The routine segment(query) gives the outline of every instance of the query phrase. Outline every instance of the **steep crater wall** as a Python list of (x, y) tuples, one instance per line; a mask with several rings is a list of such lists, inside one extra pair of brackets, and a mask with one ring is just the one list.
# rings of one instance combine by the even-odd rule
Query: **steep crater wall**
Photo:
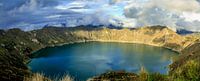
[[(181, 51), (187, 47), (192, 45), (197, 39), (196, 38), (192, 39), (191, 40), (190, 36), (187, 37), (181, 36), (166, 27), (155, 26), (151, 27), (145, 27), (134, 29), (130, 29), (126, 28), (122, 29), (98, 28), (82, 27), (67, 28), (57, 27), (47, 27), (42, 29), (30, 31), (26, 32), (19, 29), (11, 29), (6, 31), (2, 30), (0, 30), (0, 50), (3, 50), (1, 55), (0, 60), (3, 60), (4, 63), (9, 63), (5, 66), (3, 67), (6, 69), (2, 69), (1, 68), (2, 72), (7, 69), (17, 74), (14, 76), (21, 76), (23, 77), (25, 75), (19, 75), (21, 72), (21, 70), (25, 70), (23, 74), (27, 73), (27, 68), (23, 66), (28, 59), (32, 52), (33, 52), (46, 47), (60, 45), (71, 43), (82, 42), (94, 41), (109, 42), (119, 42), (134, 43), (138, 43), (156, 46), (168, 48), (181, 53)], [(10, 79), (9, 76), (11, 74), (1, 74), (4, 79)], [(8, 69), (9, 67), (13, 67), (21, 62), (22, 66), (17, 67), (14, 69)], [(4, 57), (6, 53), (7, 56), (11, 56), (13, 58), (9, 58), (5, 59)], [(19, 61), (13, 62), (11, 61), (15, 61), (12, 59), (20, 59), (23, 61)], [(14, 55), (13, 55), (12, 56), (13, 52), (14, 49)], [(19, 57), (17, 57), (13, 56), (16, 55), (17, 56)]]

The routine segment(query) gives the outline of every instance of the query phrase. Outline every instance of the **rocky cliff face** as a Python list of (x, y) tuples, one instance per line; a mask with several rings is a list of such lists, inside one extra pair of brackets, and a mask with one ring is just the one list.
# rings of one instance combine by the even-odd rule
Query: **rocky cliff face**
[[(39, 30), (35, 30), (27, 32), (22, 31), (19, 29), (11, 29), (6, 31), (0, 30), (0, 48), (4, 50), (2, 55), (0, 58), (0, 60), (4, 60), (5, 62), (6, 63), (10, 61), (15, 61), (11, 58), (6, 58), (5, 60), (5, 53), (11, 54), (10, 49), (10, 48), (14, 48), (16, 53), (14, 55), (18, 56), (19, 54), (20, 56), (21, 57), (16, 57), (16, 59), (20, 58), (23, 62), (17, 60), (18, 61), (11, 63), (14, 64), (9, 67), (13, 66), (13, 67), (19, 63), (23, 64), (24, 61), (26, 61), (31, 53), (31, 52), (50, 46), (60, 45), (69, 43), (80, 42), (92, 41), (113, 42), (119, 42), (138, 43), (145, 44), (163, 47), (171, 49), (178, 52), (184, 52), (183, 49), (189, 49), (188, 53), (189, 52), (194, 48), (190, 49), (189, 48), (199, 39), (191, 36), (181, 36), (166, 27), (154, 26), (152, 27), (145, 27), (134, 29), (126, 29), (128, 28), (120, 29), (100, 28), (79, 27), (71, 28), (67, 28), (47, 27)], [(22, 67), (15, 67), (18, 69), (25, 68), (22, 70), (26, 70), (25, 66), (20, 66)], [(1, 73), (2, 72), (6, 69), (2, 69)], [(196, 49), (200, 49), (199, 47), (196, 47)], [(1, 64), (0, 66), (3, 67), (4, 63), (3, 65)]]
[(22, 31), (18, 29), (13, 29), (6, 31), (1, 31), (0, 38), (1, 46), (3, 46), (8, 42), (12, 42), (16, 43), (16, 47), (21, 51), (23, 52), (29, 50), (35, 50), (43, 48), (47, 46), (51, 46), (56, 45), (68, 43), (78, 42), (91, 41), (97, 41), (116, 42), (122, 42), (139, 43), (165, 47), (178, 51), (179, 51), (189, 44), (184, 43), (189, 41), (185, 41), (184, 37), (182, 37), (166, 27), (158, 27), (154, 26), (156, 27), (146, 27), (135, 29), (119, 29), (99, 28), (87, 28), (83, 27), (69, 28), (63, 28), (49, 27), (38, 30), (31, 31), (27, 32)]
[(36, 43), (42, 47), (44, 47), (48, 45), (54, 45), (68, 43), (76, 42), (93, 41), (97, 41), (116, 42), (124, 42), (135, 43), (139, 43), (157, 46), (165, 47), (179, 52), (180, 51), (186, 46), (188, 45), (190, 41), (184, 39), (186, 38), (177, 34), (173, 31), (169, 29), (166, 27), (158, 27), (154, 26), (156, 27), (146, 27), (135, 29), (119, 29), (99, 28), (86, 28), (82, 27), (76, 28), (56, 28), (52, 27), (46, 28), (39, 30), (28, 32), (27, 33), (31, 34), (31, 42)]

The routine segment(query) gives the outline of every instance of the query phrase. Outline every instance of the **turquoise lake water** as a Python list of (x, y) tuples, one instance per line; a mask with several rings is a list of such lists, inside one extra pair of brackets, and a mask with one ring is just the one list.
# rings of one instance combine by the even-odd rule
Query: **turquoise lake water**
[(47, 76), (53, 77), (57, 75), (63, 76), (61, 75), (66, 74), (68, 74), (73, 77), (77, 80), (85, 81), (87, 78), (104, 73), (108, 71), (121, 71), (121, 70), (129, 72), (133, 72), (137, 73), (140, 71), (141, 67), (144, 67), (149, 73), (158, 72), (162, 74), (167, 74), (168, 70), (167, 66), (173, 62), (171, 61), (179, 55), (177, 53), (167, 49), (163, 48), (140, 44), (122, 43), (116, 43), (94, 42), (89, 42), (87, 43), (78, 43), (55, 47), (42, 49), (34, 53), (34, 57), (35, 56), (32, 60), (28, 65), (31, 68), (32, 72), (41, 72)]

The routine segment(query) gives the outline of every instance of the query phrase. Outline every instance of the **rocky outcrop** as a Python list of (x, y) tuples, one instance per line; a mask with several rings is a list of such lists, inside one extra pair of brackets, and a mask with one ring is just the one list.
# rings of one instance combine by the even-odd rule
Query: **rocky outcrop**
[(176, 51), (179, 51), (189, 44), (188, 41), (185, 41), (185, 38), (177, 34), (173, 31), (169, 29), (166, 27), (159, 27), (154, 26), (156, 27), (145, 27), (134, 29), (125, 29), (127, 28), (121, 29), (99, 28), (76, 27), (74, 28), (65, 28), (49, 27), (38, 30), (31, 31), (27, 32), (22, 31), (18, 29), (13, 29), (6, 31), (0, 31), (0, 36), (1, 40), (0, 41), (2, 45), (6, 44), (8, 42), (12, 42), (16, 43), (16, 47), (20, 50), (20, 52), (24, 54), (23, 51), (26, 51), (27, 49), (32, 50), (36, 50), (49, 46), (59, 45), (76, 42), (95, 41), (117, 42), (141, 43), (151, 45), (164, 47), (172, 49)]
[(39, 30), (31, 31), (27, 33), (31, 34), (31, 42), (36, 43), (35, 45), (39, 45), (41, 47), (51, 46), (68, 43), (79, 42), (93, 41), (112, 42), (119, 42), (138, 43), (152, 45), (156, 46), (165, 47), (179, 52), (185, 47), (190, 44), (190, 41), (185, 40), (185, 37), (183, 37), (177, 34), (173, 31), (167, 28), (168, 27), (163, 27), (157, 26), (159, 27), (154, 26), (156, 27), (145, 27), (134, 29), (119, 29), (99, 28), (86, 28), (82, 27), (74, 28), (56, 28), (52, 27), (46, 28)]

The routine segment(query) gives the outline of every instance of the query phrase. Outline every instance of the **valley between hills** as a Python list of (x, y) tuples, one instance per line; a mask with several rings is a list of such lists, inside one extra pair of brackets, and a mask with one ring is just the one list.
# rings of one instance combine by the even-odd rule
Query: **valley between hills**
[[(173, 81), (191, 80), (196, 81), (200, 80), (200, 37), (199, 33), (195, 33), (186, 35), (180, 35), (175, 32), (167, 27), (163, 26), (156, 26), (136, 28), (120, 28), (122, 29), (113, 28), (99, 27), (101, 28), (84, 27), (80, 26), (78, 27), (67, 28), (65, 27), (46, 27), (42, 29), (35, 30), (29, 31), (23, 31), (19, 29), (0, 30), (0, 68), (0, 79), (4, 80), (21, 81), (26, 77), (33, 75), (29, 69), (26, 65), (27, 62), (31, 60), (32, 55), (31, 54), (36, 51), (48, 47), (52, 47), (71, 43), (86, 42), (94, 41), (105, 42), (113, 42), (136, 43), (143, 44), (167, 48), (174, 51), (178, 52), (180, 54), (178, 59), (177, 59), (169, 66), (170, 72), (169, 70), (169, 75), (161, 75), (157, 74), (153, 75), (142, 73), (141, 76), (133, 73), (125, 73), (119, 76), (124, 76), (126, 80), (130, 78), (128, 74), (136, 76), (131, 80), (142, 81), (147, 81), (148, 76), (154, 77), (154, 79), (161, 80), (170, 81), (175, 80)], [(109, 77), (105, 77), (110, 73), (105, 73), (98, 77), (98, 76), (90, 80), (99, 80), (99, 78), (102, 80), (109, 80)], [(118, 78), (117, 76), (116, 78), (112, 78), (112, 80), (117, 80)], [(115, 74), (115, 72), (113, 73), (110, 74)]]

